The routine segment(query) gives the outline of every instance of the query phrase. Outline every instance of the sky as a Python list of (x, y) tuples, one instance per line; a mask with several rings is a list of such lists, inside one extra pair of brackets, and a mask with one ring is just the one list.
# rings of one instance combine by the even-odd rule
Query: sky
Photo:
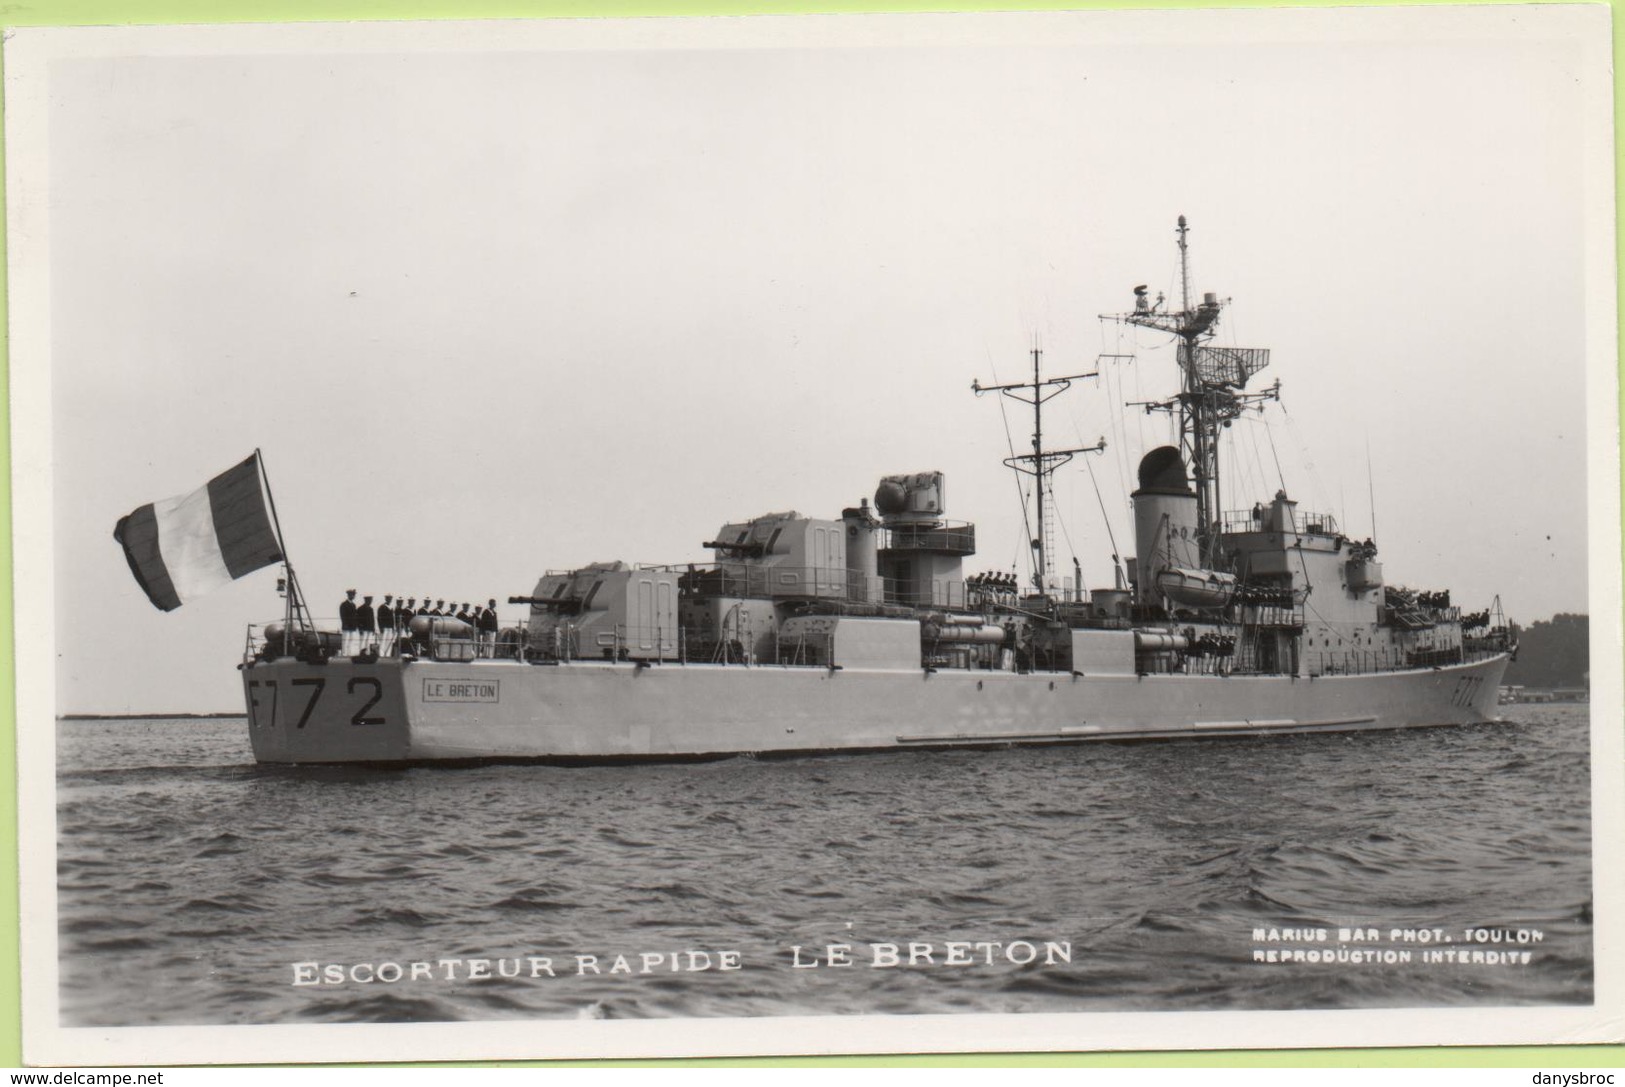
[(1178, 377), (1161, 337), (1099, 319), (1132, 308), (1134, 284), (1177, 295), (1176, 217), (1190, 218), (1193, 290), (1230, 299), (1216, 343), (1269, 349), (1283, 403), (1235, 425), (1224, 461), (1226, 508), (1245, 508), (1279, 488), (1380, 546), (1388, 580), (1529, 621), (1588, 608), (1586, 358), (1612, 354), (1591, 327), (1599, 285), (1584, 261), (1587, 233), (1610, 229), (1588, 188), (1600, 133), (1582, 107), (1591, 88), (1569, 13), (1508, 8), (938, 17), (459, 27), (256, 28), (178, 37), (175, 28), (79, 33), (87, 55), (55, 59), (35, 108), (48, 151), (13, 167), (41, 225), (42, 347), (13, 364), (49, 368), (48, 428), (58, 713), (238, 711), (244, 626), (281, 614), (270, 569), (165, 615), (146, 602), (111, 535), (116, 519), (144, 503), (188, 491), (261, 448), (293, 564), (318, 615), (335, 615), (344, 589), (474, 601), (528, 593), (543, 572), (597, 561), (692, 562), (719, 525), (779, 509), (835, 518), (890, 473), (944, 470), (949, 517), (976, 522), (980, 548), (966, 570), (1010, 569), (1024, 549), (1018, 486), (1000, 460), (1027, 443), (1031, 420), (970, 386), (1018, 379), (1040, 344), (1047, 373), (1098, 372), (1045, 409), (1050, 441), (1109, 447), (1057, 475), (1062, 572), (1075, 551), (1090, 586), (1110, 586), (1112, 542), (1133, 551), (1128, 495), (1140, 455), (1170, 439), (1169, 420), (1123, 405), (1169, 395)]

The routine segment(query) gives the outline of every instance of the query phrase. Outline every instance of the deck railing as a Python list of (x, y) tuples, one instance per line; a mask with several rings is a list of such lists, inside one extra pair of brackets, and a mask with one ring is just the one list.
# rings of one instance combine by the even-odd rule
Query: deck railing
[(879, 547), (883, 550), (969, 555), (975, 553), (975, 525), (967, 522), (945, 522), (934, 524), (896, 524), (883, 529)]
[[(316, 618), (306, 623), (301, 621), (289, 628), (282, 619), (252, 624), (246, 628), (243, 661), (268, 660), (289, 656), (304, 659), (411, 657), (422, 656), (445, 660), (491, 659), (497, 656), (498, 633), (471, 628), (466, 635), (434, 632), (419, 636), (404, 628), (367, 632), (342, 630), (340, 619)], [(504, 624), (498, 619), (499, 631)]]
[[(611, 661), (650, 664), (722, 664), (726, 665), (828, 667), (832, 659), (831, 636), (825, 632), (806, 632), (788, 638), (775, 631), (769, 641), (749, 644), (687, 626), (620, 626), (585, 632), (566, 622), (539, 636), (510, 625), (495, 635), (434, 635), (345, 640), (334, 621), (320, 621), (316, 628), (295, 629), (286, 640), (278, 630), (280, 622), (250, 625), (245, 643), (245, 664), (290, 656), (309, 661), (347, 658), (360, 661), (389, 658), (447, 661), (509, 660), (539, 664), (559, 664), (580, 661)], [(1511, 646), (1504, 630), (1491, 636), (1469, 639), (1464, 645), (1433, 649), (1340, 650), (1308, 652), (1308, 675), (1360, 675), (1472, 663), (1508, 652)], [(1193, 652), (1159, 666), (1156, 671), (1256, 673), (1251, 653), (1239, 651), (1235, 659)], [(1071, 661), (1045, 656), (1016, 661), (1017, 671), (1068, 672)], [(974, 654), (965, 658), (964, 667), (992, 666)], [(938, 666), (949, 662), (933, 658)]]
[[(1220, 531), (1225, 534), (1281, 531), (1273, 526), (1275, 513), (1273, 507), (1261, 505), (1250, 510), (1226, 511), (1220, 519)], [(1306, 534), (1338, 535), (1340, 531), (1336, 518), (1330, 514), (1292, 509), (1291, 514), (1292, 532)]]
[(1309, 672), (1313, 675), (1358, 675), (1475, 663), (1507, 652), (1507, 646), (1472, 642), (1464, 645), (1430, 649), (1398, 649), (1367, 651), (1354, 650), (1315, 652), (1310, 662)]
[[(641, 567), (679, 573), (679, 590), (692, 595), (754, 599), (807, 600), (860, 604), (960, 608), (970, 606), (971, 583), (964, 579), (939, 579), (926, 582), (869, 575), (845, 568), (727, 562)], [(993, 603), (991, 591), (984, 602)], [(1015, 593), (1008, 593), (1009, 601), (1013, 604)]]

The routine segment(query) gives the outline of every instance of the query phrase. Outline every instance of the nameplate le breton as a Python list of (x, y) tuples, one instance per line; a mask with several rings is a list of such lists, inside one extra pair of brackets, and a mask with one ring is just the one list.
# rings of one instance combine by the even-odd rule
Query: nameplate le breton
[(481, 703), (496, 703), (500, 701), (500, 680), (474, 680), (425, 677), (423, 681), (423, 702)]

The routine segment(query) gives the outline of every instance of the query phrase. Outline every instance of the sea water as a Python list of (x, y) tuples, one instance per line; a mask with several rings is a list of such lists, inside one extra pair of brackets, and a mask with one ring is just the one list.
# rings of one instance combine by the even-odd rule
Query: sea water
[(1309, 736), (573, 768), (527, 765), (393, 770), (257, 767), (241, 720), (59, 721), (58, 886), (62, 1023), (81, 1026), (901, 1013), (1330, 1008), (1589, 1003), (1593, 990), (1587, 706), (1504, 706), (1511, 721), (1472, 727)]

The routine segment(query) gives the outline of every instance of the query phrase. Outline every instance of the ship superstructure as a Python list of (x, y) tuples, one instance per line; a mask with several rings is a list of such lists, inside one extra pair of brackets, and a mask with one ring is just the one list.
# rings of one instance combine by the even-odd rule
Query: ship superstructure
[(1182, 298), (1176, 311), (1137, 287), (1135, 309), (1114, 319), (1174, 336), (1182, 383), (1177, 395), (1142, 407), (1176, 416), (1180, 441), (1143, 456), (1132, 501), (1136, 555), (1114, 563), (1114, 585), (1089, 591), (1054, 574), (1052, 477), (1063, 464), (1106, 446), (1045, 447), (1042, 406), (1090, 373), (1045, 378), (1036, 348), (1031, 381), (972, 388), (1023, 400), (1033, 411), (1032, 451), (1005, 462), (1034, 481), (1031, 578), (964, 572), (977, 546), (975, 525), (949, 519), (945, 476), (935, 471), (890, 475), (837, 517), (776, 512), (722, 524), (704, 543), (709, 561), (649, 566), (613, 561), (543, 574), (529, 594), (508, 600), (528, 613), (490, 638), (451, 618), (417, 616), (394, 645), (343, 655), (290, 604), (283, 623), (251, 631), (243, 671), (255, 757), (272, 762), (641, 759), (1404, 727), (1477, 721), (1489, 717), (1512, 645), (1498, 605), (1465, 617), (1445, 593), (1387, 586), (1374, 542), (1346, 537), (1331, 516), (1301, 511), (1284, 490), (1237, 512), (1224, 512), (1217, 443), (1230, 421), (1279, 397), (1279, 384), (1249, 392), (1248, 383), (1270, 363), (1267, 350), (1212, 346), (1223, 305), (1212, 293), (1190, 304), (1185, 218), (1178, 224)]

